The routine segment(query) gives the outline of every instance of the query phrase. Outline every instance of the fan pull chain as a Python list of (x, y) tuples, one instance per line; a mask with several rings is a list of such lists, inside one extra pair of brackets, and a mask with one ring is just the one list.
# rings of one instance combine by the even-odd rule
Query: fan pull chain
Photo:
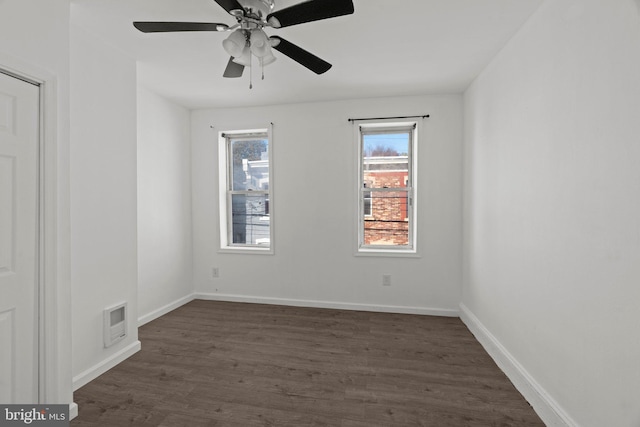
[(264, 58), (261, 57), (260, 60), (261, 70), (262, 74), (261, 79), (264, 80)]
[(252, 89), (253, 85), (252, 84), (252, 55), (250, 55), (249, 58), (249, 66), (250, 80), (250, 84), (249, 88)]

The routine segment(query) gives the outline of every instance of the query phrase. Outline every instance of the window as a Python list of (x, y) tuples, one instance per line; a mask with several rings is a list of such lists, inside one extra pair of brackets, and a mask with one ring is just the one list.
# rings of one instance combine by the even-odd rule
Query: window
[(272, 237), (271, 216), (273, 208), (271, 193), (270, 148), (268, 131), (264, 129), (259, 130), (226, 132), (220, 134), (220, 198), (221, 248), (234, 250), (243, 249), (257, 251), (270, 251), (272, 247)]
[(361, 124), (358, 130), (359, 186), (358, 233), (359, 241), (358, 252), (407, 252), (414, 253), (416, 232), (414, 223), (415, 197), (415, 159), (416, 123), (380, 123), (378, 124)]

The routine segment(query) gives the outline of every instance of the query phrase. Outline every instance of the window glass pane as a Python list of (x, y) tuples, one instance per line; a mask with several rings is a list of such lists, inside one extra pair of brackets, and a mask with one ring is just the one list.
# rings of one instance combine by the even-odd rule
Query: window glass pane
[(370, 204), (371, 214), (364, 217), (364, 245), (398, 245), (405, 246), (409, 244), (409, 236), (408, 205), (408, 191), (370, 191)]
[(268, 190), (269, 184), (268, 139), (264, 138), (231, 140), (230, 144), (231, 146), (231, 179), (230, 188), (232, 191), (253, 190)]
[(406, 187), (406, 183), (409, 173), (409, 156), (410, 136), (409, 132), (398, 132), (394, 133), (378, 133), (364, 134), (362, 151), (363, 159), (363, 180), (367, 188), (397, 188)]
[(415, 124), (407, 124), (407, 126), (385, 128), (381, 126), (360, 127), (360, 158), (361, 166), (360, 185), (361, 189), (359, 246), (363, 249), (385, 247), (392, 249), (414, 249), (413, 237), (414, 229), (411, 196), (414, 190), (412, 180), (413, 151)]
[(270, 230), (269, 199), (267, 194), (234, 194), (231, 196), (232, 210), (232, 237), (231, 241), (234, 244), (262, 245), (269, 246), (270, 240)]

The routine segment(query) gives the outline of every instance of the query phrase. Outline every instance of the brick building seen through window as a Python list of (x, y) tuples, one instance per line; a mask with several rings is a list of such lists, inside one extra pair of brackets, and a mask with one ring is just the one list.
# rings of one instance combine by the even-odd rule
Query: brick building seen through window
[(408, 156), (377, 156), (364, 158), (363, 184), (365, 189), (364, 194), (364, 245), (382, 245), (405, 246), (409, 243), (409, 225), (408, 210), (409, 204), (407, 191), (389, 191), (389, 189), (398, 189), (407, 187), (409, 173), (408, 168)]

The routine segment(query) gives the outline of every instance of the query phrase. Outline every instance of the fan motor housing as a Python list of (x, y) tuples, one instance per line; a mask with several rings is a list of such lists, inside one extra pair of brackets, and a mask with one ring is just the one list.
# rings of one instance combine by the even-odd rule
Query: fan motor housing
[(273, 0), (237, 0), (243, 7), (247, 11), (248, 15), (253, 17), (257, 19), (262, 19), (268, 15), (273, 9), (275, 4)]

